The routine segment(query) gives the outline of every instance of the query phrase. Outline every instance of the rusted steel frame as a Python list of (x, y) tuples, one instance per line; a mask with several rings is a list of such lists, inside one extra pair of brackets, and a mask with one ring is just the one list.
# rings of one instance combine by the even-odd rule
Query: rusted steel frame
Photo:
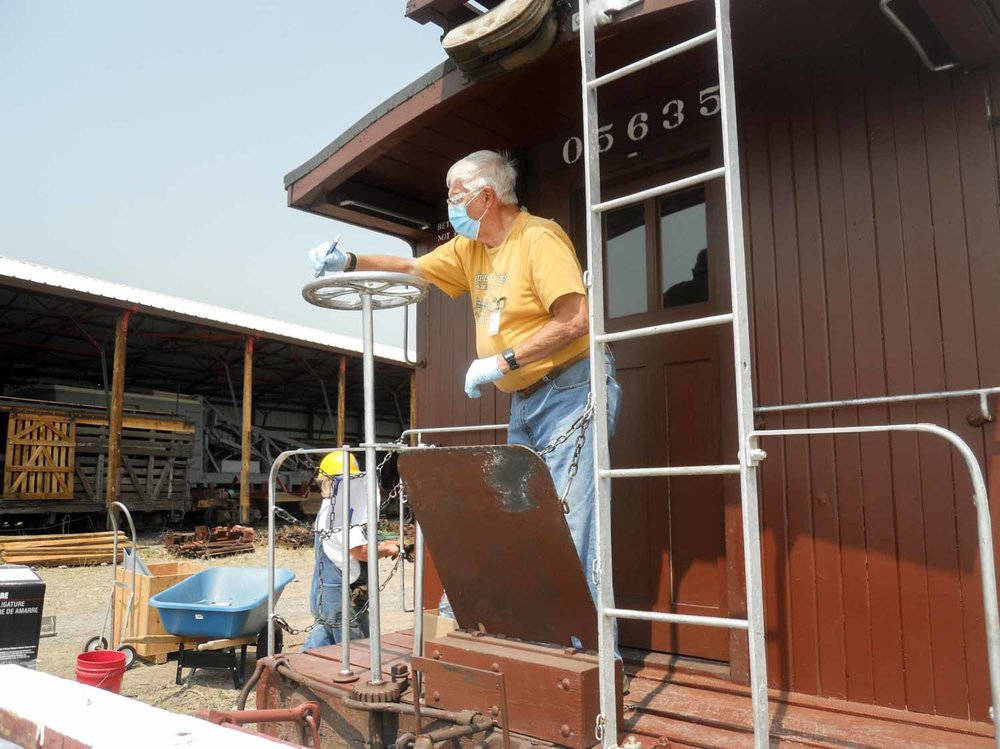
[[(465, 684), (470, 688), (481, 688), (489, 691), (496, 690), (499, 704), (491, 707), (490, 725), (499, 725), (501, 729), (504, 749), (511, 749), (510, 728), (510, 720), (504, 674), (497, 670), (488, 671), (457, 663), (444, 663), (436, 660), (414, 656), (411, 663), (414, 674), (436, 673), (439, 677), (448, 672), (461, 672)], [(455, 734), (455, 736), (447, 736), (431, 739), (434, 741), (457, 737), (465, 734)], [(406, 749), (397, 742), (397, 749)], [(439, 732), (431, 732), (428, 737)], [(417, 730), (419, 733), (420, 727), (418, 722)]]
[(480, 718), (467, 725), (457, 725), (439, 729), (426, 733), (406, 733), (399, 736), (395, 743), (395, 749), (409, 749), (418, 737), (431, 742), (432, 744), (488, 731), (495, 727), (494, 720), (487, 718)]
[(112, 381), (109, 417), (107, 479), (105, 499), (108, 508), (118, 500), (119, 486), (119, 475), (121, 464), (121, 433), (123, 421), (124, 389), (128, 326), (132, 311), (126, 310), (120, 314), (116, 323)]
[(229, 724), (239, 726), (247, 724), (290, 722), (298, 725), (300, 744), (306, 747), (306, 734), (307, 728), (311, 733), (313, 749), (320, 749), (319, 726), (321, 718), (321, 707), (318, 702), (308, 701), (287, 709), (241, 710), (228, 711), (209, 709), (201, 709), (196, 713), (198, 717), (220, 726)]
[(346, 379), (347, 357), (342, 355), (339, 362), (338, 385), (337, 408), (336, 426), (337, 432), (337, 445), (343, 445), (345, 441), (345, 421), (346, 399)]
[[(405, 715), (414, 715), (414, 705), (399, 702), (379, 703), (369, 703), (351, 699), (349, 695), (337, 688), (301, 674), (284, 659), (280, 657), (261, 662), (268, 665), (272, 671), (278, 675), (291, 680), (308, 688), (317, 694), (334, 699), (341, 699), (344, 705), (356, 710), (366, 712), (388, 712)], [(462, 725), (470, 723), (479, 714), (473, 711), (449, 711), (423, 706), (420, 713), (433, 719), (445, 721)], [(254, 676), (259, 679), (256, 670)]]
[(254, 340), (252, 336), (248, 336), (245, 340), (242, 401), (242, 432), (241, 455), (240, 490), (240, 521), (243, 525), (249, 522), (250, 499), (249, 494), (249, 470), (250, 466), (253, 411), (252, 401)]
[(236, 703), (237, 710), (243, 710), (250, 693), (255, 687), (262, 675), (264, 670), (269, 667), (269, 661), (265, 660), (261, 660), (256, 663), (255, 669), (252, 675), (244, 684)]

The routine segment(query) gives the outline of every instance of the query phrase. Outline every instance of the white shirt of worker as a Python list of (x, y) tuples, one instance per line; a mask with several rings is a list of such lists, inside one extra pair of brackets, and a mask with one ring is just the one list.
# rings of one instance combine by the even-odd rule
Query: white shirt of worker
[[(315, 530), (320, 531), (330, 531), (322, 540), (323, 549), (327, 558), (343, 572), (343, 542), (341, 532), (343, 517), (343, 500), (342, 481), (333, 481), (333, 489), (330, 496), (324, 497), (315, 522)], [(353, 549), (367, 544), (366, 527), (368, 515), (367, 504), (367, 481), (365, 475), (355, 475), (350, 480), (350, 505), (348, 538), (349, 548)], [(349, 583), (355, 583), (361, 574), (361, 563), (351, 557), (349, 571)]]

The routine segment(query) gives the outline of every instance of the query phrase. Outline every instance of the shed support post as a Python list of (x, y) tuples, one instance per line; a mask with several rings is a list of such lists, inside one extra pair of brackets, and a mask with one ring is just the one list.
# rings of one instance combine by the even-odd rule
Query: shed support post
[(108, 416), (108, 445), (107, 478), (105, 500), (108, 508), (119, 499), (119, 478), (121, 466), (121, 434), (123, 422), (124, 386), (127, 345), (127, 334), (131, 311), (127, 310), (121, 313), (116, 322), (110, 409)]
[(253, 361), (254, 341), (252, 336), (247, 336), (245, 344), (243, 376), (242, 407), (242, 434), (240, 488), (240, 524), (249, 524), (250, 499), (249, 494), (249, 474), (251, 454), (251, 439), (253, 423), (252, 389), (253, 377)]
[(345, 419), (346, 397), (346, 376), (347, 356), (340, 356), (338, 384), (336, 436), (337, 442), (337, 446), (343, 446), (345, 443)]

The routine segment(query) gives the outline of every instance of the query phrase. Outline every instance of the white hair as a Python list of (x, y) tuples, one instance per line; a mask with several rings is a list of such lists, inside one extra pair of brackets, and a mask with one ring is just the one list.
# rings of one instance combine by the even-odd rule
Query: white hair
[(463, 185), (466, 190), (473, 191), (489, 186), (493, 189), (502, 204), (517, 204), (516, 188), (517, 172), (515, 160), (507, 153), (488, 150), (481, 150), (468, 155), (451, 166), (446, 177), (447, 186), (450, 191), (455, 184)]

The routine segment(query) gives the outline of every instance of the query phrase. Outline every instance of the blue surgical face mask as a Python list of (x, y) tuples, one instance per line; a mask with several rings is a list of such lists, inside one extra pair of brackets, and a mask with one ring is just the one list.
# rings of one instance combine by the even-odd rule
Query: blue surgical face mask
[[(467, 204), (456, 206), (449, 203), (449, 220), (456, 233), (471, 240), (477, 240), (481, 225), (481, 219), (485, 216), (486, 210), (479, 220), (473, 219), (468, 215)], [(479, 194), (478, 192), (467, 202), (471, 202)]]

